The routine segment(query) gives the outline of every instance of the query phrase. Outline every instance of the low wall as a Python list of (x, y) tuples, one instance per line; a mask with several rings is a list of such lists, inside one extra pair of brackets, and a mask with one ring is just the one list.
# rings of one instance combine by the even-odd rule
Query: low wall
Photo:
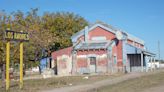
[[(130, 68), (130, 71), (133, 72), (142, 72), (142, 67), (140, 66), (134, 66)], [(143, 67), (143, 71), (146, 71), (146, 67)]]

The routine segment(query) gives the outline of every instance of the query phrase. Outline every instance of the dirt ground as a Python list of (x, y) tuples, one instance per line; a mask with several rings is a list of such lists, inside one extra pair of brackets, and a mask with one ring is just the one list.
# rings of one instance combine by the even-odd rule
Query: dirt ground
[[(11, 82), (10, 89), (10, 91), (8, 92), (164, 92), (164, 70), (157, 70), (153, 72), (135, 73), (122, 74), (110, 75), (96, 75), (88, 76), (88, 75), (80, 76), (71, 76), (61, 77), (57, 77), (46, 79), (28, 79), (24, 80), (24, 87), (21, 91), (19, 88), (19, 81)], [(0, 92), (5, 92), (5, 88), (0, 88)], [(85, 79), (86, 76), (89, 77)]]
[[(37, 75), (38, 76), (33, 76), (25, 77), (24, 80), (24, 86), (22, 90), (19, 89), (19, 80), (10, 80), (10, 91), (8, 92), (40, 92), (42, 90), (47, 90), (63, 87), (65, 87), (79, 85), (91, 83), (102, 80), (110, 78), (110, 79), (120, 76), (124, 75), (122, 74), (116, 74), (114, 75), (90, 75), (74, 76), (65, 76), (63, 77), (55, 76), (51, 78), (45, 79), (41, 78), (41, 76)], [(0, 79), (0, 92), (5, 92), (5, 88), (3, 87), (1, 87), (2, 83), (2, 82)], [(87, 77), (88, 77), (88, 79), (84, 78)]]
[(159, 85), (161, 86), (157, 85), (159, 86), (154, 87), (141, 91), (142, 92), (164, 92), (164, 85)]
[(115, 84), (125, 80), (127, 80), (131, 78), (135, 78), (140, 76), (140, 74), (136, 74), (132, 73), (134, 74), (130, 74), (116, 78), (112, 79), (108, 79), (100, 81), (90, 84), (79, 85), (75, 86), (67, 87), (58, 88), (51, 90), (45, 90), (41, 92), (98, 92), (96, 91), (99, 87), (103, 87), (103, 86)]
[(96, 89), (98, 90), (94, 92), (163, 92), (164, 82), (164, 71), (159, 71), (161, 72), (157, 71), (159, 72), (154, 72), (146, 74), (145, 74), (142, 76), (135, 78), (126, 80), (115, 84), (103, 86)]
[[(118, 77), (111, 79), (110, 78), (96, 82), (92, 83), (85, 84), (73, 86), (58, 88), (51, 90), (45, 90), (41, 92), (163, 92), (164, 88), (163, 89), (164, 81), (164, 70), (157, 70), (159, 71), (144, 73), (133, 73), (127, 74), (123, 76)], [(162, 83), (162, 84), (160, 83), (161, 81)]]

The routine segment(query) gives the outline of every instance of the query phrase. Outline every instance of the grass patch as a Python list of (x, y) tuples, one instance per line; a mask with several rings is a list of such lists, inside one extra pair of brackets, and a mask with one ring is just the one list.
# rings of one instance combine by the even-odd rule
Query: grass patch
[(151, 87), (155, 86), (164, 85), (164, 72), (160, 72), (160, 73), (153, 74), (144, 76), (137, 78), (124, 81), (123, 82), (112, 85), (105, 86), (97, 89), (98, 90), (94, 92), (139, 92), (145, 89), (151, 88)]

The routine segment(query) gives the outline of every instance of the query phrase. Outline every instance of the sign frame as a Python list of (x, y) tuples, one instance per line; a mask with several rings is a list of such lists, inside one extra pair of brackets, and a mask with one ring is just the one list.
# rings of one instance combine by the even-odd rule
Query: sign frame
[(26, 32), (19, 32), (8, 30), (6, 30), (5, 33), (5, 40), (10, 41), (19, 41), (28, 42), (29, 40), (29, 34)]
[(28, 42), (29, 40), (29, 34), (26, 32), (20, 32), (12, 31), (9, 29), (8, 28), (5, 32), (5, 40), (7, 41), (6, 44), (6, 91), (8, 91), (10, 86), (9, 71), (10, 66), (9, 68), (10, 62), (10, 43), (11, 41), (15, 41), (20, 43), (20, 82), (19, 80), (20, 89), (24, 88), (23, 87), (23, 42)]

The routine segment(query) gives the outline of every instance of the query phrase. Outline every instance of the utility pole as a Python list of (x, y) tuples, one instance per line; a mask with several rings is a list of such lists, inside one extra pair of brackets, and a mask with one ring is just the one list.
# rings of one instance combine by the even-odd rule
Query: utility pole
[(158, 59), (160, 60), (160, 41), (158, 41), (158, 57), (159, 55)]

